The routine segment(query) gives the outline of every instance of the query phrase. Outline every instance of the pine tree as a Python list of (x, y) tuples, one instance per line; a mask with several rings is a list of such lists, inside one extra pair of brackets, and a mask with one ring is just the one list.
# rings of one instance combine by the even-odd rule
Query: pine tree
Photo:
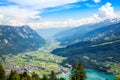
[(27, 72), (23, 72), (21, 79), (22, 80), (27, 80), (27, 76), (28, 76)]
[(32, 80), (32, 78), (26, 73), (28, 72), (23, 72), (22, 76), (20, 73), (21, 77), (21, 80)]
[(9, 76), (8, 80), (20, 80), (20, 78), (19, 74), (15, 71), (11, 70), (10, 76)]
[(57, 80), (56, 74), (53, 72), (55, 71), (51, 71), (50, 78), (50, 80)]
[(15, 71), (11, 70), (8, 80), (12, 80), (12, 76), (14, 75), (14, 72)]
[(58, 80), (65, 80), (65, 78), (61, 78), (63, 77), (56, 79)]
[(5, 80), (5, 71), (1, 63), (0, 65), (0, 80)]
[(35, 73), (33, 72), (32, 76), (32, 80), (41, 80), (39, 76)]
[(49, 78), (45, 75), (44, 74), (42, 80), (49, 80)]
[(86, 75), (83, 65), (80, 63), (75, 63), (75, 66), (74, 64), (71, 72), (71, 80), (86, 80)]

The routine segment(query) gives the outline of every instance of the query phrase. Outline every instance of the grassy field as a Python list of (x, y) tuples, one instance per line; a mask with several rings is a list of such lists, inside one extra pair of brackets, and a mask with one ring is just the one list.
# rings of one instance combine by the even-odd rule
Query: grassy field
[(0, 59), (0, 60), (3, 64), (7, 72), (8, 70), (8, 73), (11, 69), (15, 69), (16, 71), (21, 72), (26, 71), (30, 73), (35, 72), (39, 74), (49, 74), (51, 70), (53, 70), (57, 72), (58, 72), (62, 71), (60, 70), (60, 66), (59, 63), (61, 63), (65, 58), (51, 54), (50, 52), (56, 47), (60, 47), (58, 45), (58, 43), (50, 43), (37, 50), (37, 51), (22, 53), (20, 53), (16, 55), (8, 54), (10, 55), (3, 55)]

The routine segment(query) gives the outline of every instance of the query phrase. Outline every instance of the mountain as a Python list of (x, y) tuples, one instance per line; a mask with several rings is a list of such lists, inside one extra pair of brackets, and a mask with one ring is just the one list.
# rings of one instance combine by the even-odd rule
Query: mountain
[(33, 30), (28, 26), (14, 26), (0, 25), (0, 55), (5, 54), (15, 54), (27, 51), (31, 51), (35, 50), (40, 47), (44, 44), (45, 44), (45, 40), (35, 31)]
[(120, 29), (119, 31), (120, 27), (120, 23), (115, 23), (117, 24), (108, 25), (110, 26), (105, 26), (101, 28), (96, 29), (85, 34), (81, 37), (79, 39), (82, 41), (94, 41), (94, 40), (98, 41), (99, 39), (99, 41), (104, 40), (108, 40), (118, 38), (120, 38)]
[[(120, 40), (120, 29), (119, 31), (120, 27), (120, 23), (115, 23), (117, 24), (113, 24), (108, 26), (101, 27), (103, 28), (96, 29), (87, 33), (79, 39), (83, 40), (82, 41), (75, 43), (63, 48), (59, 48), (53, 51), (52, 53), (55, 54), (62, 56), (70, 56), (82, 53), (87, 53), (91, 51), (95, 51), (96, 50), (101, 51), (101, 48), (105, 48), (103, 47), (104, 46), (108, 45), (112, 45), (115, 43), (118, 43)], [(109, 50), (107, 51), (112, 50), (112, 48), (111, 46), (111, 49), (109, 47), (108, 49)], [(117, 44), (118, 46), (117, 48), (116, 46), (116, 49), (120, 47), (119, 46), (119, 44)], [(98, 47), (101, 47), (97, 49), (94, 49)], [(113, 49), (114, 49), (114, 47), (113, 45)], [(106, 48), (110, 46), (107, 46), (107, 47)], [(92, 47), (93, 46), (95, 47)]]
[[(113, 64), (116, 68), (116, 64), (118, 67), (117, 63), (118, 65), (120, 61), (120, 31), (120, 23), (116, 23), (111, 25), (110, 25), (99, 28), (91, 31), (85, 34), (83, 35), (85, 36), (80, 37), (81, 41), (67, 46), (68, 47), (60, 48), (56, 49), (52, 51), (53, 54), (66, 57), (68, 58), (61, 63), (61, 64), (65, 66), (68, 64), (72, 65), (76, 62), (82, 62), (86, 68), (91, 69), (100, 70), (104, 70), (102, 71), (108, 72), (110, 70), (115, 71), (111, 69), (113, 69)], [(105, 66), (109, 64), (111, 66)], [(116, 69), (117, 71), (117, 68)]]
[(61, 45), (68, 45), (79, 42), (80, 41), (85, 40), (87, 39), (83, 39), (81, 40), (82, 37), (89, 32), (93, 31), (93, 30), (101, 28), (105, 26), (107, 26), (118, 23), (120, 22), (120, 18), (116, 18), (114, 19), (109, 19), (102, 21), (98, 23), (92, 24), (83, 25), (75, 28), (70, 29), (60, 32), (55, 35), (54, 35), (57, 41), (61, 42)]
[(103, 54), (109, 52), (115, 52), (119, 53), (120, 52), (119, 48), (120, 50), (120, 37), (119, 39), (115, 39), (107, 41), (85, 41), (76, 43), (68, 46), (64, 48), (60, 48), (53, 50), (53, 52), (51, 53), (61, 56), (68, 57), (80, 54), (85, 54), (89, 53), (90, 54), (103, 53)]
[[(64, 49), (61, 49), (62, 52), (58, 52), (62, 54), (55, 53), (58, 55), (69, 57), (61, 63), (64, 66), (66, 66), (66, 64), (72, 65), (76, 62), (80, 62), (84, 64), (85, 68), (89, 69), (100, 70), (106, 72), (111, 71), (109, 72), (113, 72), (112, 73), (116, 71), (114, 70), (118, 70), (118, 72), (120, 71), (118, 67), (117, 69), (117, 66), (120, 66), (118, 65), (120, 62), (120, 39), (116, 39), (116, 40), (111, 41), (113, 40), (106, 42), (107, 41), (98, 44), (97, 42), (96, 44), (93, 42), (86, 42), (86, 44), (89, 43), (87, 46), (83, 45), (79, 45), (81, 44), (82, 44), (82, 43), (71, 45), (71, 46)], [(113, 67), (116, 67), (116, 68), (113, 69)], [(63, 55), (62, 53), (63, 51)], [(81, 47), (82, 46), (84, 47)], [(110, 66), (107, 66), (108, 65)]]
[(69, 29), (70, 28), (44, 28), (42, 29), (37, 29), (36, 31), (44, 38), (49, 41), (52, 40), (54, 40), (54, 35), (62, 31)]

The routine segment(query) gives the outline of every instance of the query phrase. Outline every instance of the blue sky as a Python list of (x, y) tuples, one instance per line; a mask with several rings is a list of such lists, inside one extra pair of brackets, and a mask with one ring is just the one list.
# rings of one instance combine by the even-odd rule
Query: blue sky
[(0, 24), (11, 25), (28, 25), (35, 29), (42, 28), (59, 27), (72, 27), (87, 24), (91, 23), (95, 23), (101, 21), (105, 19), (109, 19), (119, 17), (120, 11), (120, 1), (118, 0), (0, 0)]
[[(92, 14), (97, 12), (99, 7), (100, 7), (108, 2), (110, 2), (114, 7), (117, 13), (117, 11), (120, 11), (120, 1), (119, 0), (113, 1), (115, 0), (104, 0), (100, 2), (96, 3), (92, 0), (88, 0), (90, 1), (81, 2), (73, 3), (65, 6), (68, 6), (68, 8), (64, 8), (64, 6), (60, 6), (53, 8), (49, 8), (44, 10), (45, 12), (41, 14), (41, 16), (47, 19), (50, 18), (51, 20), (54, 16), (54, 19), (58, 18), (62, 19), (66, 19), (70, 18), (75, 19), (86, 17), (88, 17), (92, 16)], [(65, 16), (64, 18), (62, 17)], [(69, 7), (70, 5), (70, 9)]]

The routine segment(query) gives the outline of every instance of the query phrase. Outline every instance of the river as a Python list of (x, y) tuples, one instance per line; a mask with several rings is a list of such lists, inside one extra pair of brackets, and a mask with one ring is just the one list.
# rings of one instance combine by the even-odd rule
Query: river
[[(114, 75), (110, 74), (105, 74), (105, 73), (93, 70), (87, 69), (86, 72), (87, 76), (87, 80), (114, 80)], [(59, 74), (58, 77), (63, 77), (67, 80), (69, 80), (69, 78), (70, 72), (69, 72), (65, 74)]]

